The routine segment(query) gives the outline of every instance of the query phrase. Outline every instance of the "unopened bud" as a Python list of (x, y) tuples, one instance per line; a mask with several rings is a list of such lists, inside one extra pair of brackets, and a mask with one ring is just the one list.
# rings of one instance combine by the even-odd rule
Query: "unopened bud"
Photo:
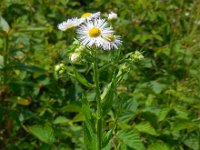
[(116, 17), (118, 17), (116, 13), (112, 12), (110, 14), (109, 12), (108, 19), (109, 20), (113, 20), (118, 18)]
[(80, 60), (80, 53), (76, 52), (74, 53), (72, 53), (70, 57), (71, 62), (74, 62), (72, 63), (76, 62)]
[(131, 60), (135, 62), (138, 61), (140, 61), (144, 59), (144, 56), (142, 55), (143, 54), (138, 51), (135, 51), (135, 53), (131, 55)]

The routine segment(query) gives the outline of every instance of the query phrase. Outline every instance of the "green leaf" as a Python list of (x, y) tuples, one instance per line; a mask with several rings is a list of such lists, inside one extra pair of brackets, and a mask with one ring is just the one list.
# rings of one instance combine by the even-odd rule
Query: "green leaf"
[(157, 81), (153, 81), (149, 83), (151, 84), (150, 85), (153, 91), (157, 94), (161, 93), (161, 92), (165, 87), (166, 89), (166, 85), (164, 84), (162, 84)]
[(144, 123), (136, 124), (134, 127), (134, 128), (141, 132), (146, 133), (152, 135), (157, 135), (156, 131), (155, 130), (149, 122), (142, 122)]
[(70, 122), (70, 120), (63, 116), (58, 116), (54, 121), (53, 123), (56, 124), (66, 124)]
[(0, 29), (7, 33), (9, 32), (10, 28), (6, 20), (1, 16), (0, 17)]
[(31, 32), (44, 31), (49, 31), (53, 28), (51, 27), (28, 27), (30, 28), (26, 28), (18, 29), (19, 32)]
[(102, 146), (103, 147), (107, 147), (107, 145), (108, 145), (112, 135), (113, 129), (112, 129), (108, 131), (105, 135), (103, 139)]
[(4, 58), (1, 54), (0, 57), (0, 69), (4, 67)]
[(171, 109), (169, 108), (161, 108), (161, 109), (158, 116), (158, 122), (163, 121), (166, 117)]
[(102, 114), (103, 116), (107, 114), (110, 110), (112, 107), (113, 102), (113, 98), (114, 92), (113, 94), (114, 87), (113, 83), (109, 83), (105, 88), (102, 94), (101, 93), (102, 105), (102, 112), (103, 110)]
[(84, 139), (86, 147), (86, 149), (91, 150), (95, 150), (96, 148), (96, 140), (97, 142), (95, 131), (94, 133), (94, 128), (96, 128), (92, 125), (94, 124), (92, 117), (91, 111), (90, 110), (90, 106), (86, 98), (85, 94), (83, 94), (82, 97), (82, 111), (85, 117), (84, 128), (83, 127), (84, 131)]
[(79, 73), (78, 73), (76, 69), (74, 69), (75, 76), (78, 81), (83, 85), (89, 88), (93, 87), (91, 86), (93, 85), (89, 83), (84, 76)]
[(79, 113), (74, 117), (72, 121), (75, 122), (81, 122), (85, 120), (83, 113), (81, 113), (83, 112)]
[(34, 126), (29, 126), (28, 129), (30, 132), (32, 134), (41, 141), (48, 144), (51, 144), (55, 142), (55, 137), (53, 131), (53, 129), (48, 125), (32, 125)]
[(148, 146), (147, 150), (170, 150), (167, 145), (163, 142), (159, 141), (159, 142), (154, 143), (149, 146)]
[(81, 112), (81, 106), (77, 104), (68, 104), (68, 105), (61, 108), (61, 111), (64, 112)]
[(139, 135), (136, 130), (132, 129), (126, 130), (122, 129), (124, 130), (120, 130), (118, 133), (118, 135), (117, 135), (121, 142), (136, 150), (144, 150), (145, 148), (142, 142), (141, 141), (141, 137), (140, 139)]
[(190, 138), (184, 141), (184, 144), (193, 150), (199, 150), (200, 148), (200, 142), (199, 144), (200, 140), (199, 142), (199, 137), (190, 137)]
[(130, 99), (124, 101), (124, 103), (122, 104), (123, 108), (122, 106), (122, 112), (119, 117), (119, 121), (122, 122), (127, 122), (131, 120), (135, 115), (136, 109), (137, 111), (138, 104), (134, 98), (130, 98)]
[(198, 128), (198, 125), (191, 121), (183, 119), (178, 119), (173, 123), (172, 127), (172, 131), (175, 133), (179, 132), (181, 130), (185, 130), (185, 129), (193, 131), (194, 130)]
[(17, 69), (22, 70), (33, 72), (45, 73), (44, 72), (46, 71), (44, 69), (36, 66), (30, 65), (25, 65), (21, 64), (14, 67)]

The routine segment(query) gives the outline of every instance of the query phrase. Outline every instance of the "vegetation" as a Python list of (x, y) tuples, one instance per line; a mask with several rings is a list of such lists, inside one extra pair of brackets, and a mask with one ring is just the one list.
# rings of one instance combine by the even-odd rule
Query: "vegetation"
[[(17, 150), (32, 150), (36, 149), (47, 150), (95, 150), (97, 141), (96, 123), (98, 116), (96, 112), (96, 97), (100, 96), (102, 108), (102, 124), (101, 149), (108, 150), (200, 150), (200, 67), (200, 4), (199, 0), (122, 0), (118, 1), (110, 0), (55, 0), (1, 0), (0, 7), (0, 135), (0, 149)], [(80, 47), (80, 43), (74, 39), (74, 29), (63, 31), (58, 30), (57, 25), (65, 19), (80, 16), (86, 12), (94, 13), (101, 10), (101, 15), (105, 17), (108, 13), (113, 12), (118, 13), (118, 18), (111, 23), (117, 34), (121, 36), (122, 44), (119, 49), (109, 51), (97, 50), (97, 56), (94, 61), (89, 49), (82, 51), (81, 59), (73, 63), (70, 58), (75, 50)], [(94, 62), (97, 62), (99, 81), (99, 95), (96, 89), (95, 75), (93, 67)], [(142, 53), (141, 57), (137, 56)]]

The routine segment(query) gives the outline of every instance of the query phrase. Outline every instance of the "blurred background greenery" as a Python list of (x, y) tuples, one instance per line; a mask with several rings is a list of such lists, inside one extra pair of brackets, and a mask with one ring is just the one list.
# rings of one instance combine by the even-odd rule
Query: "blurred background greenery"
[[(117, 123), (116, 131), (110, 141), (110, 146), (104, 149), (138, 150), (142, 149), (155, 150), (200, 150), (200, 144), (200, 75), (200, 59), (200, 0), (195, 0), (83, 0), (1, 0), (0, 5), (0, 100), (0, 149), (19, 150), (47, 149), (70, 150), (84, 150), (82, 124), (84, 118), (81, 112), (81, 95), (83, 91), (88, 91), (88, 99), (93, 99), (94, 93), (89, 88), (72, 77), (67, 75), (57, 79), (54, 74), (54, 66), (61, 62), (69, 66), (69, 51), (74, 48), (70, 45), (74, 41), (73, 31), (62, 32), (57, 29), (57, 25), (64, 20), (73, 17), (80, 16), (85, 12), (94, 12), (101, 11), (104, 16), (111, 11), (116, 12), (119, 17), (114, 24), (117, 34), (122, 36), (123, 45), (120, 50), (122, 55), (138, 50), (142, 52), (145, 57), (144, 61), (133, 66), (130, 72), (124, 78), (117, 89), (118, 99), (106, 119), (106, 130), (112, 129), (113, 124)], [(92, 73), (87, 71), (91, 64), (86, 65), (77, 64), (78, 71), (82, 78), (92, 81)], [(107, 69), (101, 72), (101, 81), (107, 83), (112, 76)]]

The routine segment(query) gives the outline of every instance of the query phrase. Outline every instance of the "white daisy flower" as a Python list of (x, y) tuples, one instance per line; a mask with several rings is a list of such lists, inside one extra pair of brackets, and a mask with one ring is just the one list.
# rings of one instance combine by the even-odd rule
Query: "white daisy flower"
[(120, 36), (114, 35), (115, 34), (110, 34), (104, 37), (105, 43), (104, 41), (103, 49), (106, 50), (118, 49), (118, 46), (123, 42), (120, 40)]
[(75, 18), (71, 18), (73, 19), (68, 19), (68, 20), (63, 22), (58, 25), (58, 29), (64, 31), (70, 28), (76, 27), (80, 25), (80, 24), (84, 22), (84, 19), (80, 18), (82, 19)]
[(81, 16), (82, 19), (89, 20), (93, 19), (101, 17), (100, 16), (100, 12), (93, 13), (87, 12), (85, 13)]
[(94, 19), (96, 20), (87, 21), (83, 24), (77, 29), (78, 39), (82, 45), (90, 47), (93, 46), (100, 47), (101, 49), (106, 42), (104, 38), (111, 34), (113, 34), (113, 30), (109, 27), (107, 26), (107, 22), (103, 19)]
[(113, 20), (118, 18), (116, 17), (118, 17), (116, 13), (112, 12), (108, 14), (108, 20)]

